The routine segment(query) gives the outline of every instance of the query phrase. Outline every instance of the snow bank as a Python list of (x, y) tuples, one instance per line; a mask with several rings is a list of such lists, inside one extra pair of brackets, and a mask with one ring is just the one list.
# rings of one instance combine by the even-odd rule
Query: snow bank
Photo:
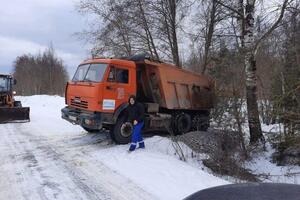
[(272, 162), (272, 154), (276, 151), (272, 147), (268, 139), (271, 138), (283, 131), (283, 124), (272, 124), (270, 125), (262, 124), (262, 129), (267, 142), (266, 143), (266, 151), (260, 154), (256, 155), (251, 161), (245, 165), (250, 169), (256, 174), (261, 175), (261, 179), (265, 182), (284, 183), (300, 184), (300, 166), (278, 166)]
[(139, 149), (131, 153), (127, 153), (128, 146), (126, 145), (113, 147), (113, 148), (102, 150), (94, 154), (96, 158), (103, 162), (112, 169), (122, 174), (146, 190), (160, 199), (168, 199), (172, 200), (181, 199), (199, 190), (220, 185), (228, 184), (228, 182), (205, 172), (198, 168), (185, 162), (181, 161), (175, 156), (171, 156), (175, 154), (175, 153), (169, 139), (157, 136), (150, 138), (145, 140), (146, 145), (146, 149)]
[(252, 170), (256, 174), (261, 175), (261, 179), (265, 182), (284, 183), (300, 184), (300, 167), (298, 166), (278, 166), (274, 163), (272, 161), (272, 154), (275, 150), (271, 147), (269, 143), (266, 143), (266, 145), (267, 151), (262, 153), (258, 155), (249, 162), (247, 163), (246, 167), (247, 167)]

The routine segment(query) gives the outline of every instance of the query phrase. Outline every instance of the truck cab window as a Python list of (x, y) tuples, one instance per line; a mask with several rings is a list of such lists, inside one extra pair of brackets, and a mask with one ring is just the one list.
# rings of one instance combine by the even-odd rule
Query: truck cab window
[(124, 83), (126, 84), (129, 83), (128, 74), (129, 76), (129, 71), (127, 69), (123, 69), (119, 68), (111, 67), (109, 74), (108, 79), (109, 82)]
[(91, 64), (88, 64), (80, 65), (77, 70), (72, 80), (74, 81), (93, 82), (101, 82), (105, 72), (107, 68), (107, 64), (103, 63), (95, 63)]

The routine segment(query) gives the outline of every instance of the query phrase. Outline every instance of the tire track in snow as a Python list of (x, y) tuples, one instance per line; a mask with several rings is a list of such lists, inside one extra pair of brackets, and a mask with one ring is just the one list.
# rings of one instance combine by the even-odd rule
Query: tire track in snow
[[(36, 194), (29, 193), (26, 189), (26, 186), (21, 187), (23, 199), (32, 199), (36, 200), (37, 195), (41, 200), (56, 199), (66, 199), (70, 198), (75, 200), (86, 199), (96, 200), (101, 199), (128, 199), (132, 200), (137, 199), (156, 199), (127, 179), (114, 172), (101, 163), (93, 163), (93, 159), (86, 155), (84, 151), (86, 150), (87, 146), (71, 146), (63, 140), (55, 141), (46, 137), (37, 136), (29, 133), (22, 129), (22, 124), (8, 124), (0, 127), (1, 132), (5, 132), (5, 145), (9, 146), (11, 157), (17, 157), (17, 162), (21, 162), (21, 167), (27, 167), (26, 170), (18, 168), (17, 170), (22, 172), (17, 176), (21, 176), (22, 184), (32, 177), (35, 181), (29, 181), (35, 183)], [(58, 174), (67, 177), (68, 180), (58, 181), (53, 175), (53, 170), (56, 170)], [(80, 160), (74, 160), (75, 157)]]
[[(60, 184), (51, 179), (51, 174), (47, 170), (46, 164), (54, 160), (47, 159), (48, 155), (49, 154), (38, 149), (34, 143), (39, 140), (24, 137), (21, 130), (14, 127), (10, 125), (6, 125), (6, 129), (4, 129), (6, 141), (6, 145), (10, 147), (11, 151), (10, 153), (13, 154), (16, 160), (16, 165), (10, 167), (13, 167), (12, 172), (16, 170), (19, 176), (21, 176), (20, 182), (16, 182), (21, 185), (13, 185), (13, 187), (20, 187), (24, 199), (39, 199), (43, 200), (54, 199), (63, 199), (69, 196), (62, 194), (60, 198), (59, 197), (61, 191), (59, 188)], [(71, 195), (72, 199), (103, 199), (101, 198), (92, 198), (92, 196), (82, 192), (83, 196), (78, 193), (77, 195)], [(77, 193), (76, 191), (67, 191), (68, 194)], [(55, 170), (62, 170), (58, 166)], [(59, 166), (58, 163), (55, 165)]]

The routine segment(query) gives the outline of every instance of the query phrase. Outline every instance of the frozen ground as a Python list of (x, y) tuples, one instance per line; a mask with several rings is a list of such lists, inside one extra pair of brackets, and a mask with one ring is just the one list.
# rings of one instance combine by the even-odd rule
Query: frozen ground
[[(260, 175), (260, 179), (264, 181), (264, 182), (285, 183), (300, 184), (300, 167), (298, 166), (278, 166), (274, 163), (272, 161), (272, 154), (275, 150), (271, 147), (270, 143), (266, 143), (266, 147), (267, 151), (257, 155), (250, 161), (247, 163), (247, 167), (257, 174)], [(283, 128), (276, 124), (274, 125), (263, 125), (262, 128), (265, 133), (265, 137), (268, 139), (270, 137), (274, 136), (274, 134), (278, 134), (280, 128)]]
[(60, 110), (64, 105), (64, 99), (56, 96), (33, 96), (31, 97), (21, 97), (23, 105), (31, 107), (31, 122), (24, 124), (19, 123), (13, 124), (0, 124), (1, 137), (0, 144), (0, 199), (11, 200), (49, 200), (53, 199), (72, 200), (86, 199), (90, 200), (99, 199), (120, 199), (124, 200), (145, 199), (168, 199), (172, 200), (181, 199), (190, 194), (201, 189), (229, 183), (202, 170), (191, 162), (182, 162), (174, 155), (174, 151), (170, 141), (166, 138), (157, 136), (146, 139), (146, 149), (127, 154), (127, 145), (118, 146), (111, 144), (107, 134), (88, 134), (79, 127), (71, 125), (60, 118)]

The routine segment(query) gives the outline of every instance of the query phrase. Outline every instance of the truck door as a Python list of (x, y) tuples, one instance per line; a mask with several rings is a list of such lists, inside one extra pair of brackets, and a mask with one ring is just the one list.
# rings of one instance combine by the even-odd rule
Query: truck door
[(107, 79), (104, 83), (103, 92), (103, 99), (102, 108), (103, 112), (114, 112), (115, 109), (119, 107), (122, 103), (126, 103), (128, 99), (131, 94), (135, 94), (134, 74), (134, 69), (119, 66), (111, 65), (108, 70), (110, 70), (108, 74)]

